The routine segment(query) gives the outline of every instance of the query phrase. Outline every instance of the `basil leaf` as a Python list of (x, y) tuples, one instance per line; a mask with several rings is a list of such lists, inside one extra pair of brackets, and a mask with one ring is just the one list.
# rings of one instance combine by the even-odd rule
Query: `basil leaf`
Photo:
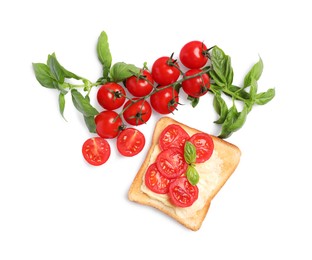
[(89, 97), (88, 99), (86, 96), (86, 98), (79, 92), (75, 89), (72, 89), (71, 91), (72, 99), (73, 103), (77, 110), (83, 114), (83, 115), (88, 117), (97, 115), (99, 113), (90, 103)]
[(94, 118), (94, 116), (88, 116), (90, 117), (84, 116), (84, 120), (87, 127), (90, 133), (96, 133), (96, 126)]
[(212, 71), (210, 74), (217, 84), (220, 86), (220, 84), (227, 86), (231, 85), (233, 81), (233, 74), (234, 76), (233, 70), (231, 64), (231, 58), (223, 52), (223, 50), (216, 46), (212, 49), (211, 61), (212, 65)]
[(229, 127), (229, 131), (234, 132), (240, 129), (244, 124), (246, 120), (248, 112), (249, 107), (246, 105), (244, 105), (243, 110), (237, 114), (237, 116), (233, 122)]
[(103, 31), (102, 31), (98, 39), (97, 46), (97, 53), (99, 61), (100, 61), (103, 66), (103, 76), (106, 80), (107, 79), (110, 67), (111, 67), (112, 60), (112, 56), (110, 51), (109, 46), (107, 34)]
[(48, 65), (52, 74), (60, 84), (64, 83), (64, 81), (65, 77), (64, 72), (62, 67), (57, 60), (55, 54), (53, 53), (52, 55), (48, 55), (47, 65)]
[(196, 107), (199, 102), (199, 97), (195, 97), (189, 96), (186, 98), (191, 101), (191, 104), (193, 108)]
[(222, 124), (225, 120), (228, 112), (228, 108), (226, 103), (223, 98), (222, 98), (220, 94), (215, 94), (214, 97), (213, 102), (213, 106), (218, 115), (220, 116), (218, 120), (214, 121), (214, 123), (218, 124)]
[(57, 87), (57, 82), (56, 80), (50, 71), (49, 67), (45, 64), (41, 63), (32, 63), (36, 79), (42, 86), (47, 88), (51, 88), (53, 89)]
[[(238, 96), (239, 97), (247, 100), (250, 98), (250, 94), (244, 90), (244, 89), (234, 85), (230, 85), (232, 86), (228, 86), (228, 88), (232, 93), (233, 91), (233, 96), (236, 100)], [(227, 95), (232, 97), (232, 95), (225, 93)]]
[(259, 61), (255, 64), (253, 66), (249, 72), (246, 75), (244, 79), (244, 83), (243, 88), (250, 86), (252, 79), (259, 80), (260, 77), (263, 71), (263, 63), (261, 58), (259, 58)]
[(226, 118), (222, 126), (220, 136), (219, 134), (219, 138), (220, 138), (224, 139), (229, 137), (232, 133), (231, 129), (231, 125), (235, 122), (239, 115), (239, 114), (235, 105), (233, 103), (233, 105), (229, 110), (227, 114)]
[(196, 148), (191, 142), (187, 141), (186, 140), (184, 147), (184, 158), (187, 163), (190, 164), (194, 163), (196, 160)]
[(65, 120), (66, 121), (65, 117), (64, 117), (65, 101), (65, 94), (61, 92), (60, 91), (59, 98), (59, 109), (62, 116)]
[(260, 93), (256, 95), (255, 99), (255, 103), (259, 105), (263, 105), (267, 103), (273, 99), (275, 95), (275, 89), (271, 88), (272, 89), (269, 89), (265, 92)]
[(116, 63), (111, 67), (110, 74), (111, 77), (114, 82), (120, 82), (128, 78), (133, 75), (138, 74), (140, 71), (141, 70), (134, 65), (132, 64), (127, 64), (123, 62), (119, 62), (117, 63)]
[(196, 185), (199, 181), (199, 175), (195, 167), (191, 165), (189, 165), (186, 172), (186, 176), (188, 180), (192, 185)]

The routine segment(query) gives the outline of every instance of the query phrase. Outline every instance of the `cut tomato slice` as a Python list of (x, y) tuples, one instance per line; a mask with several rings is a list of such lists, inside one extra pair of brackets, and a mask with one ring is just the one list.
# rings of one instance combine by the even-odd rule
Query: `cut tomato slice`
[(145, 143), (145, 138), (142, 132), (134, 128), (127, 128), (121, 132), (117, 138), (117, 148), (120, 154), (125, 155), (123, 156), (131, 157), (136, 155), (141, 152), (144, 147)]
[(145, 183), (148, 188), (154, 192), (160, 194), (164, 194), (168, 193), (169, 188), (169, 184), (170, 184), (172, 180), (169, 179), (162, 175), (159, 171), (157, 167), (156, 163), (154, 163), (150, 165), (145, 175)]
[(164, 129), (160, 135), (159, 141), (159, 145), (162, 150), (166, 150), (166, 149), (175, 147), (178, 148), (182, 148), (183, 150), (185, 142), (190, 138), (190, 137), (186, 131), (180, 126), (175, 124), (170, 124), (172, 125), (169, 125)]
[(207, 161), (211, 156), (213, 152), (214, 148), (214, 144), (213, 140), (210, 135), (209, 135), (205, 133), (197, 133), (192, 136), (191, 137), (189, 141), (196, 147), (196, 163), (201, 163)]
[(187, 169), (188, 165), (185, 160), (184, 157), (183, 152), (181, 149), (177, 148), (170, 148), (168, 149), (163, 151), (159, 153), (156, 159), (156, 161), (157, 167), (161, 174), (170, 179), (178, 177), (185, 173)]
[(82, 147), (82, 152), (83, 156), (88, 163), (95, 166), (98, 166), (103, 164), (109, 159), (111, 151), (109, 143), (104, 139), (100, 137), (92, 137), (94, 138), (90, 138), (85, 141)]
[(190, 184), (186, 177), (179, 177), (172, 182), (169, 187), (169, 194), (170, 200), (173, 205), (180, 207), (188, 207), (190, 206), (197, 200), (198, 196), (198, 188), (196, 185), (194, 186)]

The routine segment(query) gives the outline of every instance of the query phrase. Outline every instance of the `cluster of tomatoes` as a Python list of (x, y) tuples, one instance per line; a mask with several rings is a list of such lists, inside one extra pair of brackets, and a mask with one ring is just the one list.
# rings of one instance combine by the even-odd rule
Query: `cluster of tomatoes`
[[(191, 41), (183, 46), (179, 54), (179, 61), (170, 57), (166, 56), (158, 58), (153, 64), (151, 70), (146, 69), (142, 69), (138, 75), (134, 75), (128, 78), (121, 84), (114, 82), (109, 82), (103, 85), (98, 89), (97, 96), (97, 100), (104, 110), (98, 114), (95, 118), (96, 131), (99, 137), (90, 138), (84, 143), (82, 151), (85, 159), (92, 165), (100, 165), (106, 162), (110, 155), (110, 147), (106, 139), (111, 138), (117, 138), (117, 148), (120, 153), (125, 156), (133, 156), (139, 153), (144, 148), (145, 142), (145, 137), (139, 130), (132, 127), (126, 128), (123, 121), (133, 126), (137, 126), (147, 122), (150, 118), (153, 110), (161, 114), (168, 114), (173, 112), (179, 104), (179, 95), (178, 90), (180, 86), (189, 97), (198, 98), (207, 93), (210, 86), (210, 79), (207, 73), (204, 73), (202, 69), (208, 62), (208, 49), (201, 41)], [(183, 72), (179, 62), (188, 70)], [(122, 110), (119, 113), (115, 110)]]
[(191, 142), (196, 148), (196, 163), (202, 163), (206, 161), (211, 157), (214, 148), (214, 144), (211, 136), (205, 133), (196, 133), (191, 136), (180, 126), (175, 124), (169, 125), (161, 132), (158, 143), (161, 151), (156, 158), (156, 161), (149, 166), (146, 172), (144, 180), (145, 180), (145, 185), (152, 191), (158, 194), (167, 194), (171, 203), (176, 206), (181, 207), (189, 207), (198, 199), (198, 187), (190, 183), (187, 178), (186, 173), (188, 165), (184, 157), (184, 146), (187, 141)]

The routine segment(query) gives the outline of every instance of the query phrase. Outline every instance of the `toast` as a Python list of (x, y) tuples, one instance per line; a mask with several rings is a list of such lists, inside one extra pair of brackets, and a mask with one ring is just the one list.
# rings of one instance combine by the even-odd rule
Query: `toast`
[(161, 193), (161, 195), (151, 192), (153, 191), (147, 192), (148, 188), (144, 185), (144, 176), (146, 171), (150, 164), (154, 162), (157, 155), (160, 151), (158, 140), (161, 133), (164, 128), (171, 124), (179, 124), (190, 136), (201, 131), (190, 127), (184, 124), (178, 122), (168, 117), (162, 117), (156, 124), (153, 135), (151, 145), (147, 153), (146, 157), (134, 179), (130, 187), (128, 194), (129, 200), (145, 205), (151, 206), (159, 210), (173, 218), (187, 228), (196, 231), (201, 227), (210, 206), (211, 201), (219, 191), (237, 167), (239, 162), (241, 153), (238, 147), (215, 136), (211, 136), (214, 143), (214, 148), (212, 156), (207, 162), (202, 165), (202, 170), (200, 174), (200, 181), (203, 175), (207, 176), (207, 181), (205, 182), (205, 186), (199, 187), (198, 203), (195, 202), (193, 205), (187, 208), (181, 208), (171, 205)]

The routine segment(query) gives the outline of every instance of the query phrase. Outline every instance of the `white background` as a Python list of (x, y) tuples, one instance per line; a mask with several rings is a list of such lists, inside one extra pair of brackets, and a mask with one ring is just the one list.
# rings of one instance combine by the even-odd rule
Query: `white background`
[[(17, 1), (0, 2), (1, 127), (0, 132), (0, 260), (23, 259), (65, 259), (161, 259), (285, 259), (312, 259), (311, 244), (312, 239), (311, 186), (311, 87), (311, 15), (308, 1), (153, 1)], [(68, 96), (65, 111), (66, 123), (58, 113), (57, 92), (41, 87), (34, 77), (31, 62), (45, 62), (48, 54), (55, 52), (61, 64), (68, 69), (93, 81), (101, 75), (101, 66), (96, 57), (95, 46), (99, 35), (102, 30), (107, 32), (114, 62), (122, 61), (140, 66), (146, 61), (150, 67), (156, 58), (178, 52), (185, 43), (192, 40), (203, 40), (208, 46), (217, 45), (231, 56), (235, 74), (234, 82), (240, 85), (245, 74), (261, 55), (265, 68), (259, 83), (259, 92), (275, 86), (276, 96), (268, 105), (255, 107), (248, 117), (244, 127), (228, 139), (242, 150), (241, 164), (213, 201), (207, 216), (200, 230), (192, 232), (156, 210), (128, 201), (127, 191), (147, 151), (154, 125), (159, 116), (154, 115), (147, 124), (138, 128), (146, 135), (147, 144), (142, 153), (133, 158), (123, 158), (117, 154), (114, 141), (110, 140), (112, 155), (108, 162), (100, 167), (91, 167), (82, 159), (81, 144), (91, 136), (86, 129), (80, 115), (73, 107)], [(212, 123), (216, 118), (210, 94), (201, 99), (200, 104), (194, 109), (186, 102), (173, 117), (177, 120), (204, 131), (215, 134), (219, 131)]]

